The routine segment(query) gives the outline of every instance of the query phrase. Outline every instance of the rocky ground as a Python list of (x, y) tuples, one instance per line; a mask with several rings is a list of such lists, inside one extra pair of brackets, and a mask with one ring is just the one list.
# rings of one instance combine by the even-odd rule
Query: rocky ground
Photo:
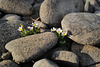
[[(0, 67), (100, 67), (100, 0), (0, 0)], [(21, 24), (26, 27), (32, 23), (32, 22), (37, 23), (39, 24), (40, 32), (39, 34), (31, 35), (25, 37), (21, 37), (21, 35), (18, 29), (20, 25)], [(67, 42), (66, 45), (62, 46), (59, 46), (58, 41), (59, 43), (58, 36), (54, 33), (49, 30), (53, 27), (60, 28), (67, 33), (70, 32), (70, 36), (67, 38)], [(36, 19), (39, 18), (38, 20)]]

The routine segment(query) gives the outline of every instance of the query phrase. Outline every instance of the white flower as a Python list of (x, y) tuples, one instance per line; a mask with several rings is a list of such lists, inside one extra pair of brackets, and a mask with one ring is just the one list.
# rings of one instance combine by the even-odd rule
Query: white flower
[(32, 23), (32, 26), (37, 27), (38, 27), (38, 23)]
[(17, 30), (22, 31), (22, 27), (18, 27), (20, 28)]
[(30, 29), (30, 26), (26, 27), (29, 29)]
[(55, 30), (56, 32), (56, 28), (54, 27), (50, 30), (54, 32)]
[(66, 36), (68, 34), (66, 32), (62, 32), (62, 36)]
[(31, 30), (33, 30), (33, 27), (28, 26), (27, 28)]
[(30, 27), (30, 30), (33, 30), (33, 27)]
[(62, 33), (62, 29), (60, 28), (59, 28), (55, 31), (59, 34)]

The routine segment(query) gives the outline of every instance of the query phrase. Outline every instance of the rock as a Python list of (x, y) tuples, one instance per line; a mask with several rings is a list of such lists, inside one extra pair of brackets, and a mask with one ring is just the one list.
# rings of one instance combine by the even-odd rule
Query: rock
[[(29, 15), (33, 14), (33, 10), (31, 5), (27, 2), (23, 0), (0, 0), (0, 10), (1, 10), (7, 13), (11, 13), (25, 15)], [(13, 6), (13, 7), (12, 8), (12, 6)]]
[(42, 4), (40, 8), (40, 16), (41, 20), (47, 24), (49, 25), (47, 26), (53, 27), (51, 26), (58, 27), (59, 27), (61, 23), (60, 23), (64, 16), (69, 13), (78, 12), (83, 11), (83, 1), (81, 0), (45, 0)]
[(33, 7), (34, 11), (34, 15), (32, 17), (35, 19), (39, 17), (40, 17), (39, 14), (41, 3), (36, 3)]
[(82, 49), (83, 49), (84, 46), (77, 43), (73, 42), (71, 48), (72, 53), (73, 52), (77, 55), (79, 55), (80, 54)]
[(99, 45), (100, 41), (100, 35), (99, 37), (100, 31), (100, 17), (94, 14), (88, 13), (73, 13), (66, 15), (62, 21), (61, 24), (62, 22), (62, 27), (63, 31), (68, 32), (66, 31), (70, 31), (72, 35), (71, 34), (69, 38), (80, 44), (87, 45)]
[(100, 11), (95, 11), (94, 14), (96, 14), (96, 15), (100, 16)]
[[(53, 53), (52, 58), (54, 60), (58, 61), (58, 64), (60, 64), (64, 63), (64, 61), (66, 65), (62, 64), (64, 65), (64, 67), (68, 66), (69, 67), (78, 67), (79, 65), (79, 60), (77, 56), (73, 53), (68, 51), (57, 51)], [(62, 66), (63, 65), (61, 65), (61, 66)]]
[(50, 29), (40, 29), (40, 33), (48, 32), (52, 32), (51, 31)]
[(10, 52), (7, 52), (2, 54), (1, 58), (5, 60), (10, 59), (12, 58), (10, 57), (12, 57)]
[(21, 67), (19, 65), (14, 62), (10, 60), (2, 60), (4, 61), (0, 62), (0, 67)]
[(34, 23), (39, 25), (37, 26), (40, 28), (47, 28), (47, 27), (44, 23), (39, 21), (35, 21)]
[(24, 0), (30, 3), (28, 4), (32, 4), (36, 1), (34, 0)]
[(1, 19), (5, 20), (12, 21), (18, 20), (21, 20), (21, 17), (17, 15), (12, 14), (8, 14), (6, 15)]
[(98, 5), (96, 0), (86, 0), (86, 1), (85, 5), (84, 10), (88, 12), (94, 12), (95, 11), (95, 7), (96, 8), (100, 5)]
[(100, 0), (97, 0), (98, 5), (100, 6)]
[(36, 0), (36, 3), (41, 3), (45, 0)]
[[(80, 63), (84, 67), (85, 65), (86, 67), (90, 67), (91, 66), (91, 67), (93, 66), (93, 67), (99, 67), (100, 65), (95, 63), (97, 63), (100, 62), (100, 58), (99, 57), (100, 57), (100, 49), (97, 48), (90, 45), (82, 46), (80, 45), (81, 46), (74, 44), (72, 45), (72, 50), (74, 53), (77, 54), (78, 57), (79, 57)], [(93, 63), (94, 65), (92, 65)], [(77, 46), (75, 47), (75, 46)], [(77, 47), (77, 48), (76, 48)]]
[(21, 63), (20, 66), (23, 67), (32, 67), (33, 66), (33, 62), (29, 62), (27, 63)]
[(89, 1), (88, 0), (85, 4), (84, 11), (88, 12), (92, 12), (91, 13), (95, 11), (94, 7), (92, 6), (91, 5)]
[(100, 67), (100, 63), (96, 63), (98, 64), (90, 65), (90, 67)]
[(37, 35), (32, 35), (25, 37), (14, 40), (6, 44), (5, 48), (10, 52), (12, 53), (13, 59), (14, 60), (16, 60), (14, 61), (18, 63), (23, 62), (23, 63), (26, 62), (31, 61), (35, 59), (36, 59), (41, 56), (46, 52), (56, 45), (57, 41), (58, 38), (57, 38), (56, 34), (49, 32), (45, 32), (47, 33), (35, 34)]
[(58, 65), (51, 61), (47, 59), (42, 59), (38, 61), (32, 66), (35, 67), (60, 67)]
[[(21, 21), (14, 21), (10, 22), (12, 21), (8, 21), (6, 22), (2, 22), (0, 25), (0, 53), (2, 53), (6, 51), (5, 46), (5, 44), (12, 40), (20, 37), (20, 33), (17, 29), (19, 28), (20, 24), (22, 24), (26, 26), (26, 23), (25, 23)], [(1, 22), (1, 21), (0, 20), (0, 22)]]
[(0, 19), (2, 17), (2, 13), (0, 11)]
[[(88, 45), (84, 46), (84, 47), (81, 52), (82, 53), (86, 54), (91, 57), (94, 62), (100, 62), (100, 49), (89, 45)], [(91, 64), (93, 64), (92, 62)], [(84, 61), (85, 61), (85, 60), (84, 59)], [(91, 61), (90, 60), (90, 62), (91, 62)]]
[[(50, 60), (54, 52), (59, 51), (68, 51), (68, 47), (66, 46), (60, 46), (58, 47), (53, 49), (46, 53), (43, 57), (44, 58), (50, 58)], [(57, 45), (58, 45), (58, 44), (57, 43)]]

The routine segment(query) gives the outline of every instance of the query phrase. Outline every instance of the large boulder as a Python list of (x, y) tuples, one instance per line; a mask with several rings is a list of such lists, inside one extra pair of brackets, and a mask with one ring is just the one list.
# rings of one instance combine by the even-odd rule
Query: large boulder
[(38, 61), (32, 66), (35, 67), (60, 67), (58, 65), (51, 61), (47, 59), (42, 59)]
[(49, 32), (45, 32), (47, 33), (35, 34), (37, 35), (32, 35), (25, 37), (14, 40), (6, 44), (5, 48), (10, 52), (12, 53), (13, 59), (14, 60), (16, 60), (14, 61), (19, 63), (22, 62), (26, 62), (36, 59), (42, 55), (50, 49), (56, 45), (57, 41), (58, 38), (57, 38), (56, 34)]
[(40, 8), (40, 16), (41, 20), (50, 26), (50, 27), (53, 26), (57, 27), (60, 26), (60, 23), (63, 18), (66, 14), (74, 12), (78, 12), (83, 11), (83, 1), (81, 0), (45, 0), (42, 4)]
[(27, 24), (21, 21), (17, 20), (15, 21), (9, 21), (5, 22), (7, 21), (3, 22), (0, 21), (1, 22), (0, 27), (0, 53), (2, 53), (6, 51), (5, 46), (5, 44), (12, 40), (20, 37), (20, 34), (18, 30), (17, 29), (19, 28), (20, 24), (23, 24), (25, 27), (26, 25)]
[(21, 0), (0, 0), (0, 10), (1, 10), (7, 13), (12, 13), (24, 15), (31, 15), (33, 12), (32, 7), (27, 1)]
[(19, 65), (14, 62), (10, 60), (2, 60), (4, 61), (0, 62), (0, 67), (21, 67)]
[(68, 66), (69, 67), (78, 67), (79, 65), (79, 60), (77, 56), (73, 53), (68, 51), (57, 51), (53, 53), (52, 58), (53, 60), (57, 60), (56, 61), (61, 67), (63, 64), (64, 67)]
[(61, 21), (62, 25), (63, 31), (68, 32), (69, 30), (72, 35), (68, 38), (70, 38), (76, 42), (80, 44), (87, 45), (99, 45), (100, 41), (100, 34), (99, 36), (100, 32), (100, 16), (94, 15), (96, 14), (86, 13), (73, 13), (66, 15), (62, 21), (62, 23)]

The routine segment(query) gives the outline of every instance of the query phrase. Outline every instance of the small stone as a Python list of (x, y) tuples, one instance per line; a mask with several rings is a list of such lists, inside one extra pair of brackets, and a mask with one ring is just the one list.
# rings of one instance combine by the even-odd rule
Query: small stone
[(93, 13), (99, 16), (100, 16), (100, 11), (96, 11), (96, 12)]
[(84, 10), (87, 12), (94, 12), (97, 8), (99, 6), (96, 0), (86, 0)]
[(49, 29), (40, 29), (40, 33), (48, 32), (52, 31)]
[(72, 45), (72, 49), (71, 47), (72, 51), (73, 52), (79, 57), (80, 65), (84, 67), (84, 66), (89, 67), (99, 67), (100, 65), (100, 64), (95, 64), (99, 62), (100, 62), (100, 57), (99, 59), (100, 55), (100, 49), (96, 47), (89, 45), (84, 46), (74, 43)]
[(53, 53), (52, 58), (52, 59), (57, 61), (60, 66), (62, 65), (70, 67), (78, 67), (79, 65), (79, 60), (77, 56), (73, 53), (68, 51), (57, 51)]
[(32, 66), (35, 67), (60, 67), (58, 65), (51, 61), (47, 59), (42, 59), (38, 61)]
[(10, 52), (7, 52), (2, 54), (1, 58), (5, 60), (10, 59), (12, 58), (10, 57), (12, 57)]
[(36, 0), (24, 0), (26, 1), (30, 4), (32, 5), (35, 1)]
[(45, 23), (38, 21), (33, 22), (36, 24), (38, 24), (39, 29), (40, 28), (44, 28), (44, 29), (48, 27), (44, 24)]
[(1, 19), (5, 20), (12, 21), (18, 20), (21, 20), (21, 17), (17, 15), (12, 14), (8, 14), (6, 15)]
[(4, 61), (0, 62), (0, 67), (21, 67), (19, 65), (14, 62), (10, 60), (2, 60)]

